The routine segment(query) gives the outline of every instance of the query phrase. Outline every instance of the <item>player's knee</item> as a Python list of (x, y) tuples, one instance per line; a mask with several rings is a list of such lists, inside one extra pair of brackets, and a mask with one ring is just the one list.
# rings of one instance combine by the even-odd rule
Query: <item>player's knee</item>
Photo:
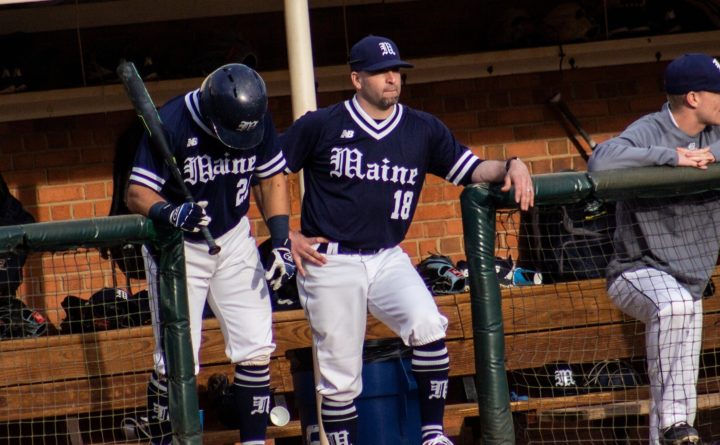
[(437, 312), (434, 314), (419, 314), (413, 319), (403, 337), (407, 339), (406, 343), (411, 346), (418, 346), (427, 344), (445, 337), (448, 324), (448, 319)]
[(695, 311), (694, 301), (690, 300), (679, 300), (677, 301), (673, 301), (666, 304), (662, 305), (657, 313), (657, 317), (660, 319), (671, 320), (675, 323), (684, 324), (687, 317), (694, 315)]
[(351, 402), (358, 398), (362, 392), (363, 386), (362, 381), (358, 381), (346, 386), (340, 385), (333, 387), (326, 386), (321, 382), (318, 392), (324, 401), (325, 400), (340, 403)]
[(243, 366), (264, 366), (269, 364), (270, 362), (270, 357), (265, 355), (264, 355), (252, 359), (235, 363), (236, 365)]
[(416, 344), (412, 346), (413, 350), (420, 351), (437, 351), (441, 350), (446, 349), (444, 337), (439, 339), (431, 341), (420, 343), (422, 344)]

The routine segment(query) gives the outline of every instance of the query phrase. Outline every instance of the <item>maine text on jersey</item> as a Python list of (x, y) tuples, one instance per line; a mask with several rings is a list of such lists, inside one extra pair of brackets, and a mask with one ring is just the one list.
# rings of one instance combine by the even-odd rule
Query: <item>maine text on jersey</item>
[(363, 163), (363, 153), (356, 148), (342, 147), (332, 147), (330, 161), (332, 168), (330, 172), (330, 177), (342, 177), (364, 179), (372, 181), (377, 181), (416, 185), (415, 181), (418, 176), (418, 168), (409, 168), (397, 165), (391, 165), (387, 158), (382, 159), (381, 164), (375, 163)]
[(247, 158), (231, 159), (229, 153), (224, 153), (225, 158), (218, 159), (214, 159), (207, 154), (199, 156), (191, 156), (185, 159), (183, 167), (184, 177), (184, 181), (194, 185), (199, 182), (206, 183), (213, 181), (217, 176), (231, 174), (244, 174), (255, 170), (256, 156)]

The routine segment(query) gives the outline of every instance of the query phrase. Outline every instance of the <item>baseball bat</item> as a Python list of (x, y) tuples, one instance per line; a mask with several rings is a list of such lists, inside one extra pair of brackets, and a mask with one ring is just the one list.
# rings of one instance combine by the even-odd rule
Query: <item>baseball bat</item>
[[(133, 62), (122, 62), (117, 68), (117, 73), (125, 88), (134, 108), (155, 148), (159, 151), (170, 170), (174, 178), (179, 183), (186, 202), (195, 203), (194, 199), (183, 179), (182, 174), (170, 149), (159, 114)], [(216, 243), (206, 226), (202, 226), (201, 232), (208, 246), (209, 255), (216, 255), (222, 249)]]
[(574, 127), (589, 146), (591, 150), (594, 150), (597, 144), (585, 130), (581, 124), (563, 100), (560, 91), (548, 100), (548, 103), (552, 106)]

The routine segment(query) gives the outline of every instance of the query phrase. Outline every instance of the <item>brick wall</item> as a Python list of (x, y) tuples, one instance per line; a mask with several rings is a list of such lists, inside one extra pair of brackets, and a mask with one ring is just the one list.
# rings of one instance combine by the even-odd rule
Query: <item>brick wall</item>
[[(659, 109), (664, 100), (661, 80), (664, 63), (646, 64), (450, 81), (412, 85), (412, 70), (408, 70), (408, 82), (403, 91), (403, 103), (436, 114), (447, 124), (461, 142), (469, 145), (480, 158), (502, 159), (517, 155), (528, 163), (534, 175), (567, 169), (586, 170), (586, 165), (545, 100), (559, 91), (579, 120), (596, 141), (601, 141), (618, 132), (640, 115)], [(117, 136), (136, 118), (131, 111), (19, 122), (0, 123), (0, 169), (13, 192), (40, 221), (55, 221), (107, 215), (112, 195), (112, 163)], [(403, 246), (415, 262), (430, 252), (440, 252), (458, 259), (464, 256), (459, 196), (461, 189), (431, 176), (427, 182), (412, 226)], [(289, 97), (273, 97), (270, 104), (280, 131), (292, 122)], [(325, 106), (350, 96), (350, 91), (320, 94), (317, 106)], [(293, 225), (297, 228), (299, 221), (298, 178), (291, 177), (291, 188), (293, 195)], [(268, 234), (254, 207), (251, 213), (257, 235), (261, 238)]]

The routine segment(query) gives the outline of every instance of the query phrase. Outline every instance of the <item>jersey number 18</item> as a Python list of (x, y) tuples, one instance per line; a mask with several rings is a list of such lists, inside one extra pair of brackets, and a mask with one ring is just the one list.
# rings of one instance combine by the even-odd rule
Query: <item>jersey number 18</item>
[(394, 209), (391, 215), (391, 219), (400, 219), (407, 220), (410, 215), (410, 210), (414, 194), (413, 191), (407, 191), (399, 190), (395, 192), (394, 197), (395, 204)]

